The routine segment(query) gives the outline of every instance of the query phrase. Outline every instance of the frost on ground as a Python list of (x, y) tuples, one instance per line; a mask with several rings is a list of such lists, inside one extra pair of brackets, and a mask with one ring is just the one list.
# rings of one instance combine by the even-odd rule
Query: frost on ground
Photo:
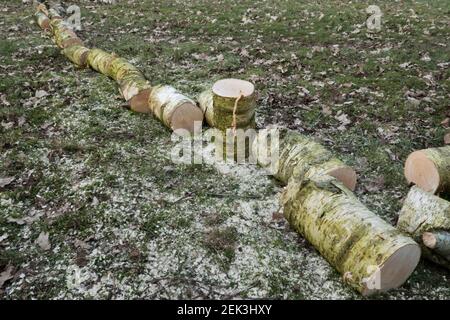
[[(149, 115), (135, 114), (123, 108), (115, 83), (89, 70), (78, 70), (69, 63), (34, 24), (31, 10), (23, 10), (22, 3), (4, 2), (0, 23), (0, 52), (0, 298), (74, 298), (124, 299), (137, 298), (241, 298), (352, 299), (361, 297), (341, 282), (341, 276), (300, 236), (291, 230), (284, 220), (277, 200), (283, 188), (262, 170), (250, 165), (176, 165), (171, 160), (171, 149), (175, 144), (166, 128)], [(369, 38), (362, 30), (360, 19), (365, 19), (365, 3), (346, 6), (335, 0), (319, 6), (311, 2), (291, 1), (280, 3), (246, 1), (230, 2), (223, 11), (215, 2), (191, 1), (182, 5), (176, 1), (152, 3), (125, 0), (109, 6), (81, 0), (83, 31), (79, 34), (90, 45), (113, 51), (135, 62), (153, 83), (168, 83), (193, 96), (201, 91), (208, 81), (234, 76), (254, 81), (259, 91), (257, 122), (260, 127), (278, 124), (315, 137), (358, 171), (359, 179), (356, 194), (369, 208), (393, 224), (408, 189), (401, 173), (403, 161), (412, 150), (441, 144), (448, 107), (449, 61), (448, 1), (437, 1), (433, 4), (380, 2), (383, 15), (385, 37)], [(400, 289), (375, 297), (382, 299), (450, 299), (450, 272), (422, 261), (412, 276)], [(245, 26), (247, 32), (235, 32), (231, 25)], [(413, 8), (419, 18), (411, 17)], [(352, 33), (358, 25), (361, 32)]]

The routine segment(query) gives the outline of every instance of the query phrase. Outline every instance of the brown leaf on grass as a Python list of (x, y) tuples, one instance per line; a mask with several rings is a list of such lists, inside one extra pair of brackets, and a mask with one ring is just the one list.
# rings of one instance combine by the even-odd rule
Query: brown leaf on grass
[(4, 94), (0, 95), (0, 101), (3, 105), (8, 106), (10, 106), (11, 105), (8, 100), (7, 101), (6, 95), (2, 95)]
[(444, 143), (446, 144), (450, 144), (450, 132), (449, 132), (445, 134), (444, 137)]
[(41, 98), (48, 95), (48, 93), (44, 90), (37, 90), (35, 93), (35, 97), (37, 98)]
[(280, 220), (284, 219), (284, 217), (283, 213), (279, 212), (273, 212), (272, 215), (272, 220)]
[(369, 192), (377, 192), (383, 190), (384, 188), (385, 181), (383, 176), (379, 176), (381, 177), (378, 177), (368, 181), (369, 182), (365, 184), (365, 189)]
[(10, 184), (14, 181), (15, 178), (13, 177), (3, 177), (5, 178), (0, 178), (0, 188), (2, 188)]
[(74, 244), (75, 247), (79, 249), (88, 250), (89, 250), (91, 246), (87, 243), (84, 241), (77, 239), (75, 239)]
[(6, 130), (7, 130), (11, 129), (14, 125), (14, 122), (2, 122), (0, 123), (2, 127)]
[(326, 115), (331, 115), (332, 113), (331, 108), (328, 106), (323, 106), (322, 109), (322, 113)]
[(14, 267), (10, 265), (8, 266), (7, 266), (5, 270), (1, 273), (0, 274), (0, 288), (4, 287), (3, 286), (6, 282), (14, 277)]
[(35, 242), (42, 250), (46, 251), (50, 249), (51, 247), (51, 245), (49, 239), (49, 233), (47, 232), (41, 232)]
[(349, 119), (347, 114), (343, 113), (338, 113), (335, 117), (336, 120), (340, 121), (341, 125), (337, 128), (339, 131), (343, 131), (345, 130), (347, 125), (349, 125), (351, 122), (351, 120)]

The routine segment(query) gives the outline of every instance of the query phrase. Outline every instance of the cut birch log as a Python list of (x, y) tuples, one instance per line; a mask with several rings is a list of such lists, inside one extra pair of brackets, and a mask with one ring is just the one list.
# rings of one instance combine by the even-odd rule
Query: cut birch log
[(424, 245), (434, 251), (441, 256), (445, 258), (450, 261), (450, 232), (444, 231), (435, 231), (433, 232), (425, 232), (422, 236), (422, 240)]
[(334, 178), (326, 175), (320, 175), (307, 180), (291, 179), (282, 196), (282, 203), (284, 207), (284, 215), (294, 229), (306, 238), (320, 253), (323, 257), (343, 275), (343, 280), (364, 295), (368, 295), (399, 287), (407, 280), (416, 267), (420, 258), (420, 247), (411, 239), (370, 211), (340, 182)]
[(44, 30), (45, 31), (51, 31), (50, 22), (50, 20), (47, 15), (40, 11), (37, 11), (35, 14), (37, 22), (40, 28)]
[(149, 96), (149, 104), (150, 108), (155, 115), (159, 119), (167, 126), (173, 130), (176, 130), (181, 128), (189, 130), (190, 132), (194, 132), (194, 127), (197, 122), (200, 126), (203, 120), (203, 114), (194, 101), (180, 93), (173, 87), (165, 85), (160, 85), (153, 88)]
[(341, 181), (348, 189), (354, 190), (357, 178), (356, 172), (351, 168), (338, 159), (328, 150), (318, 143), (309, 138), (294, 131), (284, 128), (273, 127), (266, 129), (269, 131), (273, 130), (274, 135), (258, 135), (258, 138), (253, 141), (252, 152), (258, 162), (262, 167), (269, 168), (275, 177), (286, 185), (291, 177), (308, 178), (317, 175), (326, 174), (334, 177)]
[(114, 54), (110, 54), (100, 49), (91, 49), (88, 56), (88, 63), (91, 68), (114, 79), (119, 85), (119, 91), (126, 101), (129, 101), (143, 91), (151, 88), (150, 84), (142, 73), (134, 66), (124, 59), (119, 57)]
[(46, 6), (41, 3), (36, 6), (37, 10), (36, 17), (38, 24), (41, 28), (52, 32), (54, 41), (66, 57), (75, 64), (81, 67), (89, 67), (113, 79), (118, 83), (120, 93), (127, 102), (131, 110), (148, 113), (152, 111), (164, 124), (173, 130), (185, 129), (192, 133), (195, 127), (195, 122), (203, 122), (203, 116), (202, 112), (191, 99), (185, 96), (172, 87), (168, 86), (157, 86), (153, 88), (143, 74), (133, 65), (123, 58), (100, 49), (92, 49), (86, 48), (81, 40), (54, 8), (47, 11)]
[(203, 112), (206, 123), (211, 127), (215, 127), (214, 123), (213, 114), (213, 96), (212, 91), (210, 89), (203, 91), (197, 98), (197, 100), (202, 111)]
[(90, 50), (90, 49), (80, 45), (73, 45), (63, 50), (62, 53), (71, 61), (78, 66), (82, 68), (88, 67), (88, 57)]
[(56, 10), (50, 8), (49, 12), (50, 18), (50, 27), (53, 33), (53, 39), (59, 48), (64, 49), (70, 47), (74, 45), (78, 45), (83, 46), (83, 42), (75, 33), (71, 28), (62, 18)]
[(450, 269), (450, 202), (423, 190), (417, 186), (413, 186), (410, 190), (400, 212), (397, 227), (401, 230), (409, 234), (421, 245), (423, 254), (428, 259)]
[(214, 127), (224, 132), (229, 128), (244, 129), (251, 128), (255, 128), (255, 118), (256, 96), (254, 90), (254, 85), (250, 82), (238, 79), (223, 79), (214, 83), (211, 89), (206, 90), (199, 95), (198, 100), (200, 106), (205, 116), (207, 123), (212, 127)]
[(447, 192), (450, 191), (450, 146), (446, 146), (439, 148), (434, 148), (419, 150), (414, 152), (409, 155), (405, 163), (404, 173), (406, 178), (409, 183), (413, 183), (428, 192), (435, 193)]

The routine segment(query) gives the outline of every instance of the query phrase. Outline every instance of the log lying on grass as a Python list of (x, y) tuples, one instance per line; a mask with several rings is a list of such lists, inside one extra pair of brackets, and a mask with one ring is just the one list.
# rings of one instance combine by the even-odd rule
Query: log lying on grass
[(408, 233), (421, 245), (424, 256), (432, 261), (450, 269), (450, 202), (423, 190), (417, 186), (413, 186), (409, 192), (402, 208), (399, 214), (398, 228)]
[(38, 23), (41, 28), (52, 33), (53, 39), (58, 47), (62, 49), (62, 53), (71, 61), (79, 67), (89, 67), (113, 79), (118, 83), (120, 93), (127, 102), (131, 110), (147, 113), (153, 112), (164, 124), (173, 130), (184, 129), (194, 132), (195, 122), (203, 122), (203, 114), (194, 101), (180, 93), (175, 88), (168, 86), (160, 86), (152, 87), (149, 82), (139, 70), (125, 59), (99, 49), (92, 49), (86, 48), (81, 40), (70, 27), (54, 9), (47, 10), (43, 4), (39, 4), (37, 8), (36, 17)]
[(406, 281), (417, 265), (420, 258), (420, 247), (410, 238), (406, 236), (370, 211), (340, 182), (333, 177), (322, 175), (307, 180), (291, 179), (282, 197), (282, 202), (284, 206), (284, 215), (294, 229), (304, 236), (321, 254), (332, 265), (343, 275), (343, 280), (364, 295), (368, 295), (399, 287)]
[[(345, 185), (349, 190), (354, 190), (356, 184), (357, 176), (354, 170), (335, 157), (331, 152), (318, 143), (307, 137), (289, 129), (273, 127), (266, 130), (270, 131), (276, 129), (277, 133), (273, 135), (260, 135), (254, 140), (252, 148), (252, 153), (256, 158), (257, 162), (263, 167), (271, 167), (272, 173), (275, 177), (286, 185), (291, 177), (297, 177), (301, 179), (311, 177), (315, 175), (326, 174), (335, 177)], [(278, 137), (273, 142), (271, 137)]]
[(53, 38), (56, 44), (59, 48), (64, 49), (70, 47), (74, 45), (78, 45), (83, 46), (83, 42), (75, 33), (71, 28), (62, 18), (56, 10), (50, 8), (49, 13), (50, 19), (50, 28), (53, 33)]
[(203, 115), (200, 109), (196, 107), (196, 103), (194, 101), (180, 93), (174, 88), (170, 86), (156, 86), (151, 91), (149, 99), (149, 106), (153, 113), (167, 126), (174, 130), (182, 128), (187, 129), (192, 133), (194, 130), (194, 122), (203, 120)]
[(404, 173), (406, 178), (409, 183), (413, 183), (428, 192), (435, 193), (447, 192), (450, 191), (450, 146), (447, 146), (439, 148), (433, 148), (415, 151), (409, 155), (405, 163)]

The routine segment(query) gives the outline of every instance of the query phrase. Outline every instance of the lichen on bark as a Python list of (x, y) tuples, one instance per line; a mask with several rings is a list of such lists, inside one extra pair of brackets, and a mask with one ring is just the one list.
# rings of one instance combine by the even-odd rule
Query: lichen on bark
[[(304, 236), (325, 258), (332, 265), (344, 276), (344, 281), (365, 295), (377, 292), (379, 288), (371, 288), (370, 283), (374, 276), (373, 269), (382, 268), (384, 263), (398, 250), (406, 246), (418, 246), (411, 238), (405, 236), (398, 230), (388, 224), (358, 201), (351, 191), (333, 177), (323, 175), (308, 179), (291, 179), (282, 197), (282, 203), (284, 207), (284, 215), (294, 229)], [(400, 285), (405, 279), (400, 279), (394, 286)], [(390, 289), (389, 284), (385, 284), (385, 289)]]
[(445, 267), (450, 268), (450, 260), (437, 252), (427, 247), (423, 244), (422, 237), (425, 232), (443, 231), (450, 232), (450, 202), (446, 200), (427, 192), (414, 185), (410, 190), (407, 196), (400, 212), (397, 227), (401, 230), (411, 235), (421, 246), (423, 255), (430, 260)]

